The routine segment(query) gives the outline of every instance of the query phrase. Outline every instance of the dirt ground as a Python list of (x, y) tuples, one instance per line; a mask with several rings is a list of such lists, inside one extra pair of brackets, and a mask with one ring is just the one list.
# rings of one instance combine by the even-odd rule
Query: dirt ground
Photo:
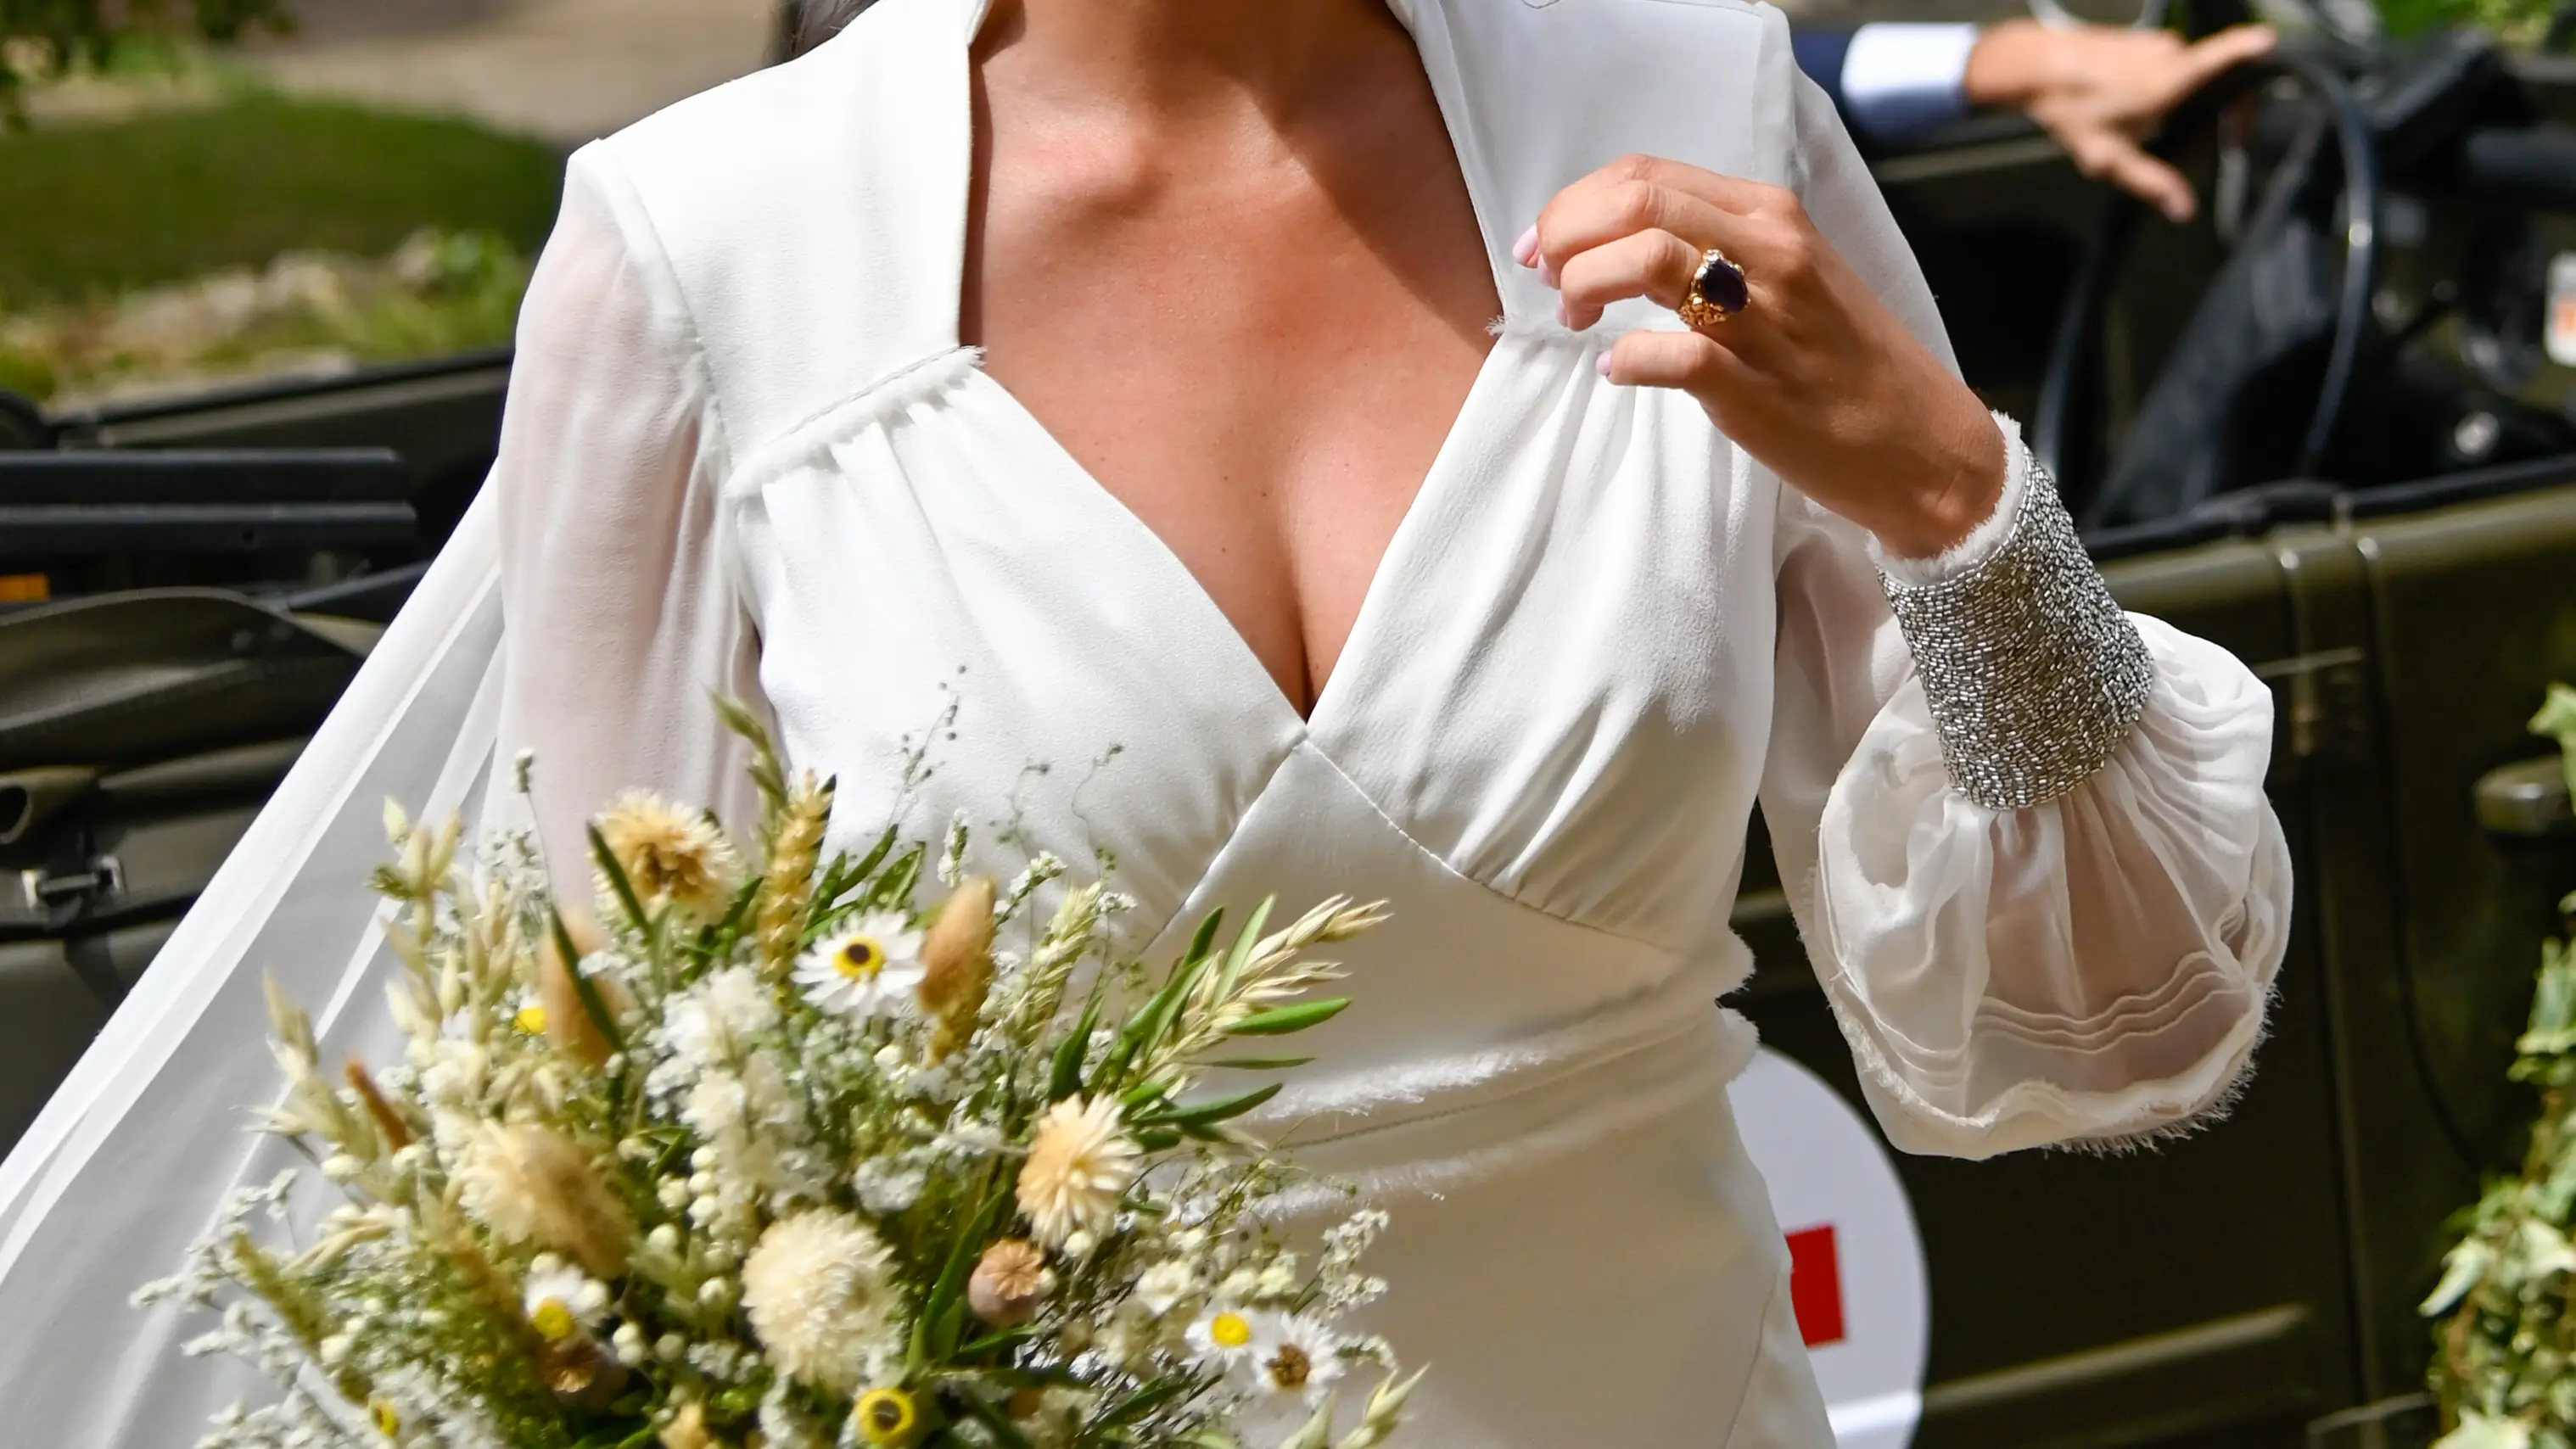
[(768, 58), (776, 21), (771, 0), (297, 0), (300, 31), (291, 41), (262, 43), (245, 59), (288, 89), (346, 95), (400, 107), (462, 113), (496, 126), (572, 145), (608, 133), (683, 96), (748, 72)]

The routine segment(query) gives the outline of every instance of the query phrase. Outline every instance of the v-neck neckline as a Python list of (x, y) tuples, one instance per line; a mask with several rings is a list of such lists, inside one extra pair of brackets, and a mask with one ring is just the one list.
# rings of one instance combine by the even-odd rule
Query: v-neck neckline
[[(1351, 682), (1372, 660), (1376, 636), (1409, 583), (1410, 564), (1449, 476), (1460, 470), (1456, 455), (1472, 435), (1481, 398), (1494, 388), (1508, 340), (1499, 334), (1487, 348), (1430, 462), (1380, 551), (1346, 636), (1310, 707), (1302, 711), (1242, 631), (1170, 543), (1106, 485), (1012, 390), (982, 367), (980, 350), (963, 347), (961, 333), (967, 231), (971, 220), (975, 139), (973, 46), (989, 13), (989, 0), (962, 0), (965, 24), (957, 59), (966, 69), (965, 83), (955, 94), (964, 107), (953, 133), (960, 141), (965, 184), (950, 189), (962, 202), (955, 221), (956, 265), (950, 269), (948, 316), (953, 339), (976, 360), (971, 381), (989, 390), (1037, 449), (1087, 495), (1115, 514), (1151, 561), (1158, 588), (1168, 588), (1195, 617), (1196, 625), (1221, 632), (1229, 659), (1262, 696), (1264, 709), (1282, 714), (1308, 739), (1332, 735), (1349, 709), (1343, 697), (1364, 686)], [(1472, 211), (1498, 300), (1510, 296), (1507, 252), (1493, 223), (1465, 89), (1446, 55), (1435, 57), (1424, 45), (1419, 1), (1388, 0), (1389, 10), (1412, 38)]]

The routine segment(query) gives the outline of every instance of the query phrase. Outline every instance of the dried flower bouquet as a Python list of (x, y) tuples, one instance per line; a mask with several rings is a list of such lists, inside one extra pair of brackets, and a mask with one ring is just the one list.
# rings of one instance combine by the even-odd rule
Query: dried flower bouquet
[[(765, 811), (749, 863), (709, 816), (629, 793), (592, 830), (600, 929), (566, 923), (529, 837), (497, 833), (476, 870), (459, 861), (459, 828), (387, 816), (397, 858), (373, 883), (401, 907), (388, 932), (405, 969), (390, 995), (409, 1046), (401, 1065), (327, 1072), (306, 1015), (271, 987), (276, 1050), (289, 1084), (266, 1126), (297, 1144), (343, 1197), (298, 1244), (286, 1241), (292, 1174), (237, 1198), (179, 1275), (138, 1294), (219, 1309), (223, 1325), (189, 1347), (250, 1358), (281, 1385), (275, 1403), (225, 1410), (204, 1443), (217, 1449), (378, 1444), (456, 1449), (795, 1449), (1253, 1449), (1373, 1449), (1394, 1432), (1411, 1386), (1386, 1342), (1345, 1329), (1342, 1317), (1384, 1290), (1356, 1261), (1385, 1219), (1356, 1211), (1302, 1261), (1257, 1213), (1297, 1170), (1230, 1124), (1279, 1089), (1206, 1090), (1202, 1078), (1279, 1070), (1304, 1059), (1236, 1053), (1331, 1018), (1348, 1003), (1311, 994), (1339, 973), (1304, 953), (1374, 925), (1379, 910), (1335, 898), (1272, 932), (1266, 902), (1229, 936), (1213, 914), (1161, 979), (1110, 958), (1110, 924), (1128, 902), (1101, 884), (1067, 882), (1043, 926), (1031, 902), (1065, 867), (1040, 855), (1006, 887), (965, 873), (962, 826), (937, 860), (890, 830), (858, 857), (820, 854), (833, 786), (786, 776), (759, 725), (729, 706), (728, 721), (752, 740)], [(1333, 1394), (1354, 1375), (1374, 1382), (1339, 1424)], [(926, 866), (947, 888), (934, 913), (915, 908)], [(996, 949), (997, 931), (1018, 924), (1026, 951)]]

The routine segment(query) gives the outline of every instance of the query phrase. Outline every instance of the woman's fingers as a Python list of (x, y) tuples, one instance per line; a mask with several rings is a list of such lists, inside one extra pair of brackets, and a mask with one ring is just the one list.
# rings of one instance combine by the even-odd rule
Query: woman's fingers
[(1748, 260), (1761, 250), (1766, 223), (1794, 214), (1798, 203), (1788, 191), (1657, 158), (1633, 157), (1597, 170), (1560, 191), (1543, 210), (1524, 248), (1544, 275), (1560, 278), (1572, 257), (1641, 231), (1662, 230), (1703, 247), (1713, 244)]
[(1558, 282), (1561, 294), (1560, 319), (1569, 329), (1584, 330), (1595, 324), (1610, 304), (1632, 297), (1644, 297), (1668, 308), (1679, 308), (1701, 264), (1703, 249), (1664, 229), (1638, 231), (1572, 255), (1564, 264)]
[(1751, 381), (1751, 368), (1718, 340), (1694, 331), (1639, 330), (1622, 335), (1602, 356), (1601, 371), (1611, 382), (1623, 386), (1672, 388), (1688, 391), (1714, 409), (1724, 397), (1741, 390)]

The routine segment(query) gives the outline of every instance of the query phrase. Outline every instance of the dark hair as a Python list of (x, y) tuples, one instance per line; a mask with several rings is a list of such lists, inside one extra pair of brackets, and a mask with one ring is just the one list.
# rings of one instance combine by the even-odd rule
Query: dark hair
[(789, 57), (800, 54), (832, 36), (869, 5), (874, 0), (785, 0), (782, 13), (783, 47)]

